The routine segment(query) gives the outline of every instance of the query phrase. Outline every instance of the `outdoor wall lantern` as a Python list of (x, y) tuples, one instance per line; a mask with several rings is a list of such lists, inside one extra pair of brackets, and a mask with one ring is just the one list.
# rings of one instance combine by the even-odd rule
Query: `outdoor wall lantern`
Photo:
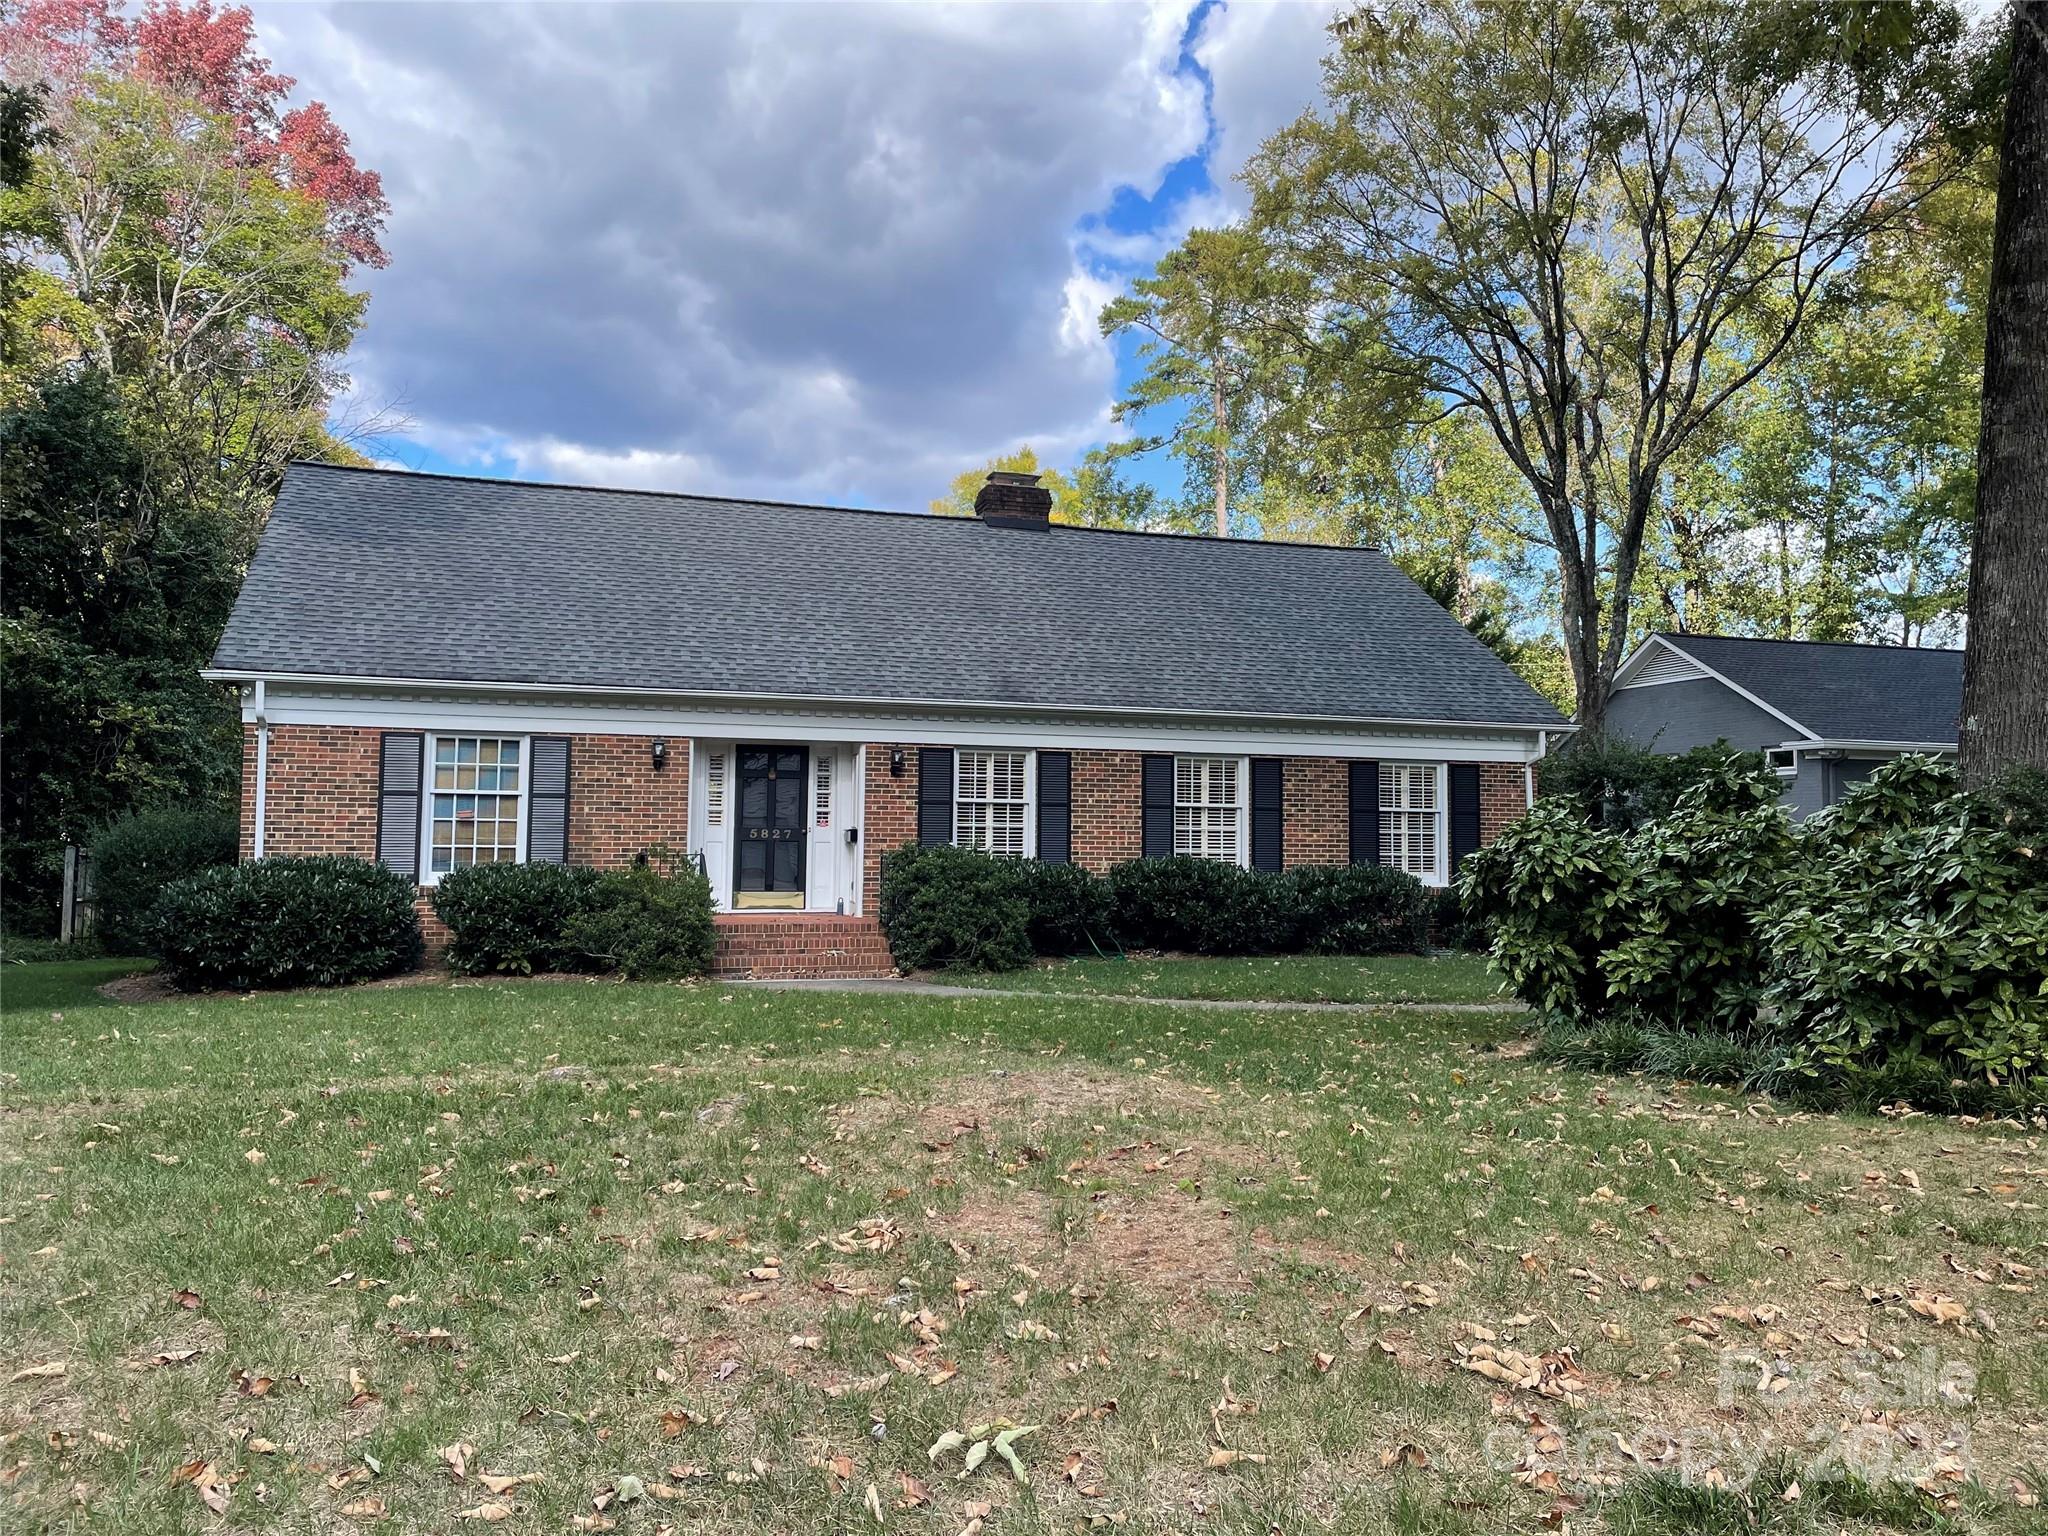
[(667, 757), (668, 745), (665, 739), (657, 738), (652, 741), (651, 748), (651, 759), (653, 769), (658, 772), (664, 767)]
[(900, 746), (892, 748), (890, 756), (890, 772), (893, 777), (901, 777), (905, 771), (906, 758), (904, 750)]

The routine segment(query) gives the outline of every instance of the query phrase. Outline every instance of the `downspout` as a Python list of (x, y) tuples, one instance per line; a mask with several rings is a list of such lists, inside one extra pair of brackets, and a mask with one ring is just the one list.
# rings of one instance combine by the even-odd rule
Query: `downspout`
[[(1525, 808), (1533, 809), (1536, 797), (1535, 786), (1535, 766), (1533, 761), (1525, 764)], [(1547, 754), (1547, 732), (1539, 729), (1537, 733), (1538, 751), (1538, 761)]]
[(256, 775), (254, 800), (253, 859), (264, 858), (266, 840), (267, 766), (269, 729), (265, 679), (259, 678), (254, 681), (254, 711), (257, 728)]

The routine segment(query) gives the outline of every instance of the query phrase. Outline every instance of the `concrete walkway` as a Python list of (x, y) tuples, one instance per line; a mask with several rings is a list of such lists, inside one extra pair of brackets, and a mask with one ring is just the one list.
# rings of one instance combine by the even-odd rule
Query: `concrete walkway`
[(1035, 998), (1064, 1002), (1111, 1002), (1226, 1011), (1285, 1011), (1350, 1013), (1403, 1013), (1516, 1014), (1528, 1011), (1519, 1002), (1423, 1002), (1415, 1001), (1359, 1002), (1205, 999), (985, 988), (912, 979), (845, 979), (817, 978), (732, 981), (717, 984), (764, 990), (850, 993), (877, 996), (923, 996), (962, 999), (1008, 999)]

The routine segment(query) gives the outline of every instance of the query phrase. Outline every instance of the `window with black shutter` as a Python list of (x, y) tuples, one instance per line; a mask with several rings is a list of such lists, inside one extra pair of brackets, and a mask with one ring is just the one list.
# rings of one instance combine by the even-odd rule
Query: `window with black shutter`
[(529, 744), (529, 817), (526, 856), (531, 863), (567, 864), (568, 808), (570, 777), (570, 740), (565, 737), (533, 737)]
[(1379, 764), (1371, 761), (1358, 761), (1350, 764), (1349, 785), (1349, 862), (1355, 865), (1383, 863), (1381, 846)]
[(926, 748), (919, 750), (919, 804), (918, 837), (921, 844), (951, 844), (954, 839), (954, 754), (951, 749)]
[(1450, 872), (1454, 877), (1465, 856), (1479, 850), (1481, 833), (1479, 766), (1470, 763), (1449, 765), (1449, 814)]
[(386, 732), (381, 737), (377, 856), (382, 865), (416, 883), (420, 878), (419, 844), (422, 820), (421, 798), (425, 740), (422, 733)]
[(1071, 754), (1064, 752), (1042, 752), (1037, 753), (1037, 859), (1047, 863), (1066, 863), (1071, 861)]
[(1174, 757), (1163, 754), (1147, 754), (1141, 761), (1141, 856), (1147, 859), (1168, 858), (1175, 852), (1175, 782)]
[(1282, 760), (1276, 758), (1252, 759), (1250, 767), (1250, 861), (1253, 869), (1278, 873), (1284, 865), (1284, 776)]

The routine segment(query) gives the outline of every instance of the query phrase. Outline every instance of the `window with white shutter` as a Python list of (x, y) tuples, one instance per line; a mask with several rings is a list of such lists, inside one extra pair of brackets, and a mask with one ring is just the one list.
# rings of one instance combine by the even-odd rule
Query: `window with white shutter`
[(962, 750), (955, 753), (954, 839), (957, 845), (999, 855), (1021, 857), (1029, 851), (1029, 753), (1021, 751), (990, 751)]
[(727, 752), (715, 751), (708, 754), (706, 760), (706, 820), (709, 827), (722, 827), (725, 821), (727, 770)]
[(1441, 856), (1444, 842), (1442, 797), (1439, 790), (1440, 766), (1433, 764), (1403, 764), (1382, 762), (1378, 768), (1381, 862), (1431, 882), (1441, 881)]
[(823, 829), (831, 827), (831, 816), (833, 757), (829, 750), (821, 750), (816, 757), (814, 765), (814, 823), (817, 828)]
[(1177, 756), (1174, 761), (1174, 850), (1175, 854), (1243, 864), (1242, 760), (1235, 757)]

